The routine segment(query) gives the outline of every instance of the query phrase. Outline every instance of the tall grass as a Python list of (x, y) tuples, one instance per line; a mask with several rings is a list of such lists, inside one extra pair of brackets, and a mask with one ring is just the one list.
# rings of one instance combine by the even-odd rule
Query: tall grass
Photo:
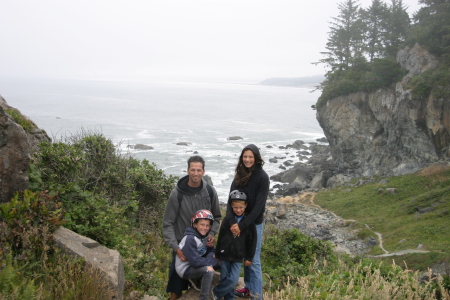
[(102, 275), (98, 269), (86, 266), (82, 260), (76, 260), (61, 255), (57, 255), (53, 263), (48, 263), (43, 266), (40, 282), (36, 299), (39, 300), (52, 300), (56, 299), (75, 300), (96, 300), (113, 299), (113, 292), (104, 280), (102, 280)]
[[(269, 282), (269, 288), (275, 292), (264, 292), (264, 299), (269, 300), (280, 300), (307, 299), (312, 300), (335, 299), (388, 300), (401, 300), (408, 299), (412, 300), (441, 299), (450, 299), (450, 294), (444, 289), (442, 276), (437, 277), (432, 281), (420, 283), (418, 279), (418, 272), (413, 272), (409, 270), (401, 270), (394, 264), (388, 267), (387, 274), (383, 274), (381, 265), (375, 268), (372, 266), (366, 266), (362, 262), (350, 268), (345, 262), (340, 261), (338, 269), (329, 274), (325, 275), (318, 270), (307, 276), (295, 278), (291, 278), (283, 286), (271, 287)], [(432, 275), (430, 270), (430, 279)]]

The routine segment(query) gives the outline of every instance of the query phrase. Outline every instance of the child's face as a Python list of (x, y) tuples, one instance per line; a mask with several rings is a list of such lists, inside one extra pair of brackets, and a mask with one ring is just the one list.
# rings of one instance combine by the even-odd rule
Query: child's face
[(243, 201), (232, 201), (231, 206), (235, 215), (240, 216), (242, 216), (244, 213), (247, 206), (247, 205), (248, 204)]
[(199, 233), (204, 236), (205, 235), (208, 233), (211, 227), (211, 221), (208, 219), (199, 219), (197, 223), (194, 223), (194, 228), (196, 228)]

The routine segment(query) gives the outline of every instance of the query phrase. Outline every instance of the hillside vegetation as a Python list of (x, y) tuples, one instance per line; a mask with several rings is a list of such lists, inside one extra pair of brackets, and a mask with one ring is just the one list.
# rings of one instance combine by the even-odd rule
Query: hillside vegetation
[[(140, 161), (118, 152), (112, 142), (98, 133), (82, 132), (63, 141), (41, 143), (34, 157), (30, 172), (30, 191), (18, 193), (11, 202), (0, 205), (0, 299), (104, 299), (108, 293), (106, 288), (97, 284), (97, 273), (84, 270), (82, 263), (62, 256), (52, 243), (52, 232), (61, 225), (94, 239), (111, 248), (118, 250), (123, 257), (125, 270), (125, 297), (132, 291), (167, 299), (165, 289), (170, 258), (170, 250), (163, 240), (161, 230), (162, 212), (176, 178), (167, 176), (148, 162)], [(332, 244), (311, 238), (294, 229), (283, 230), (267, 225), (264, 234), (264, 244), (261, 255), (265, 281), (264, 291), (266, 299), (422, 299), (445, 299), (449, 285), (448, 276), (440, 277), (435, 281), (419, 283), (418, 273), (390, 262), (381, 262), (372, 258), (353, 258), (334, 253)], [(433, 252), (428, 255), (428, 264), (444, 260), (449, 254), (448, 233), (441, 228), (448, 227), (448, 183), (450, 174), (446, 171), (429, 177), (404, 177), (388, 179), (389, 184), (404, 192), (394, 195), (378, 194), (376, 186), (364, 185), (350, 192), (339, 189), (319, 193), (318, 200), (325, 207), (332, 203), (342, 203), (344, 209), (339, 212), (339, 205), (330, 209), (349, 217), (354, 217), (361, 224), (366, 223), (387, 235), (387, 247), (395, 248), (400, 237), (412, 236), (404, 245), (422, 243)], [(437, 218), (418, 218), (424, 228), (411, 227), (405, 230), (396, 217), (394, 196), (407, 196), (403, 210), (406, 217), (413, 214), (416, 206), (425, 207), (438, 205), (433, 213)], [(371, 211), (357, 215), (345, 214), (350, 194), (357, 197), (364, 208)], [(388, 237), (390, 231), (398, 233), (393, 238)], [(351, 212), (359, 212), (355, 205)], [(365, 219), (367, 213), (374, 219)], [(416, 237), (415, 231), (424, 232)], [(382, 213), (387, 215), (383, 222)]]
[[(418, 253), (389, 257), (386, 261), (395, 261), (400, 265), (406, 264), (409, 268), (417, 270), (425, 270), (434, 263), (439, 263), (443, 261), (449, 263), (450, 256), (450, 207), (450, 166), (437, 164), (414, 174), (387, 178), (378, 178), (373, 182), (350, 188), (345, 186), (321, 192), (316, 195), (315, 202), (322, 207), (332, 211), (344, 218), (356, 221), (356, 227), (360, 229), (359, 235), (361, 238), (376, 237), (373, 230), (382, 234), (384, 248), (390, 252), (408, 249), (416, 249), (420, 246), (421, 250), (428, 250), (428, 253)], [(384, 254), (379, 247), (374, 247), (371, 252), (372, 255)], [(395, 189), (395, 193), (389, 192), (385, 189)]]

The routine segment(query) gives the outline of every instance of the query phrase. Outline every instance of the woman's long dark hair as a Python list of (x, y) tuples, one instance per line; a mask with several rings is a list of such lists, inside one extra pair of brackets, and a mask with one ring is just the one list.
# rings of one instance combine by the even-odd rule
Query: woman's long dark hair
[[(251, 148), (247, 147), (242, 150), (242, 151), (237, 165), (235, 171), (235, 182), (237, 186), (245, 186), (256, 168), (260, 168), (264, 165), (264, 161), (259, 153), (255, 153)], [(249, 150), (253, 153), (255, 161), (254, 165), (250, 168), (245, 167), (244, 163), (243, 162), (243, 155), (245, 151), (246, 151)]]

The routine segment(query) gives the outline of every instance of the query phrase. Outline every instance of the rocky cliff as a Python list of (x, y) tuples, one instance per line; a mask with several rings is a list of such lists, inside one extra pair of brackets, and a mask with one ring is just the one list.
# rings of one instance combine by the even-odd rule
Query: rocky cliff
[(409, 72), (400, 82), (389, 88), (380, 89), (373, 93), (357, 93), (332, 99), (325, 105), (318, 109), (316, 117), (328, 140), (336, 172), (356, 176), (386, 175), (393, 176), (411, 173), (440, 160), (449, 160), (450, 150), (450, 99), (435, 99), (432, 95), (426, 99), (417, 100), (412, 98), (408, 83), (411, 77), (437, 66), (438, 60), (417, 44), (411, 48), (406, 48), (397, 54), (397, 62)]
[(21, 125), (17, 124), (13, 118), (6, 112), (13, 108), (8, 105), (4, 99), (0, 96), (0, 203), (9, 201), (16, 191), (23, 190), (28, 187), (28, 170), (30, 161), (30, 157), (37, 144), (42, 141), (50, 141), (50, 139), (44, 130), (39, 129), (35, 124), (28, 120), (33, 128), (26, 132)]

